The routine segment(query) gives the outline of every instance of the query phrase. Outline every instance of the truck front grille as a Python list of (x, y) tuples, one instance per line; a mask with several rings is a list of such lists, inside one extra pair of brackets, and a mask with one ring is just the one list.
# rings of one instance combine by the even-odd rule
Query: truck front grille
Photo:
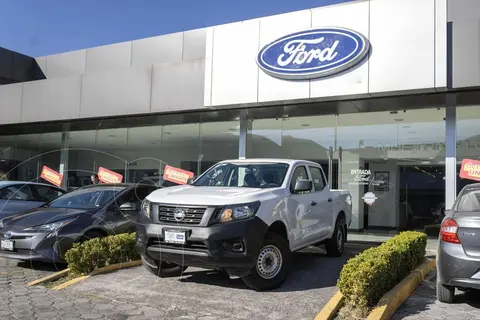
[[(157, 206), (158, 218), (159, 223), (164, 223), (186, 225), (199, 225), (207, 209), (206, 207), (190, 207), (174, 206), (170, 206), (159, 204), (155, 206)], [(182, 219), (176, 218), (175, 212), (183, 211), (184, 218)]]

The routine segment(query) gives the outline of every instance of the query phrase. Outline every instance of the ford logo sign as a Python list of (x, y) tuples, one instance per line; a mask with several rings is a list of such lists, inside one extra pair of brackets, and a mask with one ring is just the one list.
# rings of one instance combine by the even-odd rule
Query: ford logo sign
[(271, 76), (283, 79), (298, 80), (314, 79), (333, 75), (337, 74), (350, 68), (359, 63), (368, 54), (370, 47), (368, 39), (360, 33), (344, 28), (329, 27), (303, 31), (284, 36), (268, 44), (261, 49), (257, 57), (257, 63), (262, 70)]

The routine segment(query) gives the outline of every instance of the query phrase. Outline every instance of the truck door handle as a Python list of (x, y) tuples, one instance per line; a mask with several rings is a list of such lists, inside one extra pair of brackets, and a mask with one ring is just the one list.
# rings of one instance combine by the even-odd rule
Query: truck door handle
[(334, 200), (332, 198), (328, 198), (328, 202), (332, 202)]
[(313, 201), (311, 203), (312, 206), (316, 206), (317, 204), (317, 202)]

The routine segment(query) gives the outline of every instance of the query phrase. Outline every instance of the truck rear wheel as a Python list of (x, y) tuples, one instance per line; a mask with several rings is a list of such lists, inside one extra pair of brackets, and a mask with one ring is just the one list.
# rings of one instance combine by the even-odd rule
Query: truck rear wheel
[(167, 262), (147, 261), (142, 255), (141, 259), (144, 266), (149, 272), (159, 277), (174, 277), (181, 276), (188, 266), (181, 266), (177, 264)]
[(287, 276), (290, 268), (291, 258), (291, 252), (287, 240), (283, 237), (275, 233), (270, 233), (267, 236), (257, 258), (255, 266), (251, 270), (250, 274), (242, 278), (242, 279), (246, 285), (255, 290), (260, 291), (269, 290), (277, 288), (283, 283)]
[(328, 240), (325, 244), (326, 251), (328, 256), (335, 257), (340, 257), (343, 253), (345, 245), (346, 235), (346, 226), (345, 219), (341, 216), (337, 218), (334, 232), (332, 238)]

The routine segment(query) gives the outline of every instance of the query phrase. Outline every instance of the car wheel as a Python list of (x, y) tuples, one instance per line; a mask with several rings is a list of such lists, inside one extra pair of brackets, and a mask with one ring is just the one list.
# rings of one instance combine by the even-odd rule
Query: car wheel
[(445, 286), (439, 282), (437, 281), (436, 285), (437, 299), (439, 301), (445, 303), (452, 303), (454, 298), (455, 291), (455, 287), (451, 287)]
[(142, 255), (141, 259), (144, 266), (149, 272), (157, 276), (162, 278), (167, 277), (174, 277), (181, 276), (188, 266), (181, 266), (177, 264), (166, 262), (157, 262), (151, 261), (153, 262), (147, 261)]
[(328, 239), (325, 245), (326, 251), (328, 256), (335, 257), (339, 257), (343, 255), (345, 245), (346, 235), (346, 225), (344, 217), (339, 217), (336, 222), (335, 227), (332, 238)]
[(277, 288), (283, 283), (287, 276), (290, 269), (291, 257), (291, 253), (288, 242), (285, 238), (275, 233), (269, 233), (266, 238), (262, 247), (257, 257), (255, 266), (251, 269), (250, 274), (242, 278), (243, 282), (249, 287), (255, 290), (260, 291), (269, 290)]

